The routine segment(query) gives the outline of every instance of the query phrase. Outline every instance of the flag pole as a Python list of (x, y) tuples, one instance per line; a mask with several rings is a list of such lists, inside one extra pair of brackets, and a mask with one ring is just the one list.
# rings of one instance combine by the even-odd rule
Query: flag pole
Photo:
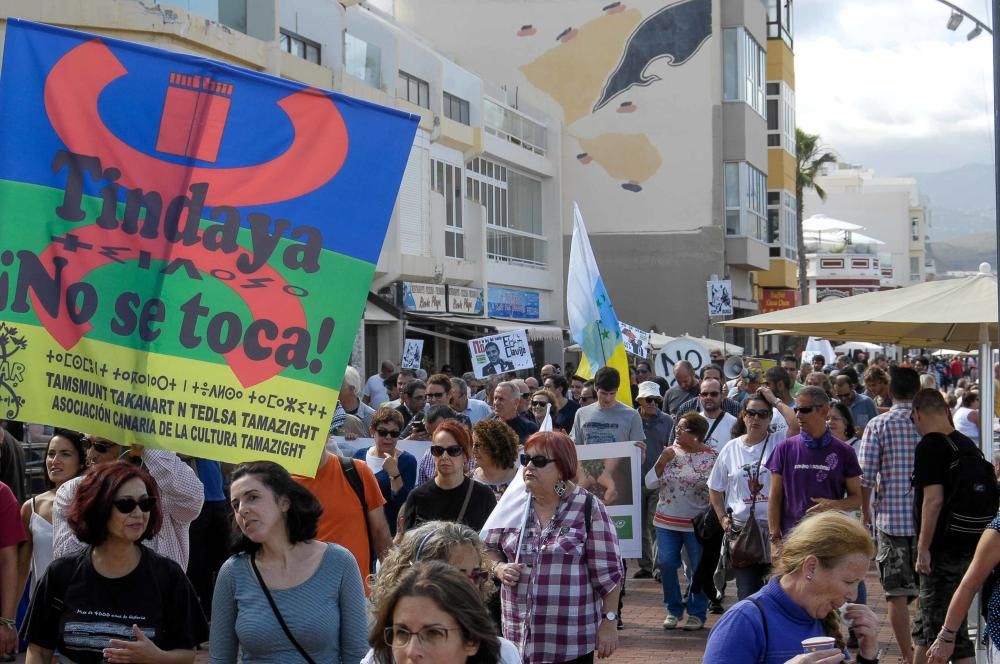
[(520, 557), (526, 528), (529, 515), (531, 513), (533, 500), (533, 496), (529, 493), (527, 502), (525, 508), (520, 527), (514, 563), (518, 565)]

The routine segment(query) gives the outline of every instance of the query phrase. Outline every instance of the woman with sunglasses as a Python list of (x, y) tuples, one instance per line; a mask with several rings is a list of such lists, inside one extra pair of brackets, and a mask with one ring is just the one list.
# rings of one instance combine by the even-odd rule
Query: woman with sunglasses
[[(478, 534), (469, 527), (453, 522), (434, 521), (426, 523), (405, 534), (399, 545), (392, 550), (383, 561), (377, 575), (370, 578), (371, 595), (370, 599), (373, 606), (379, 606), (385, 597), (391, 595), (398, 585), (401, 577), (415, 564), (436, 561), (444, 562), (464, 574), (472, 586), (478, 591), (483, 602), (488, 602), (495, 596), (496, 588), (489, 580), (490, 573), (483, 568), (482, 544)], [(515, 645), (506, 639), (500, 638), (500, 661), (504, 664), (519, 664), (521, 660)], [(362, 660), (362, 664), (372, 664), (375, 660), (373, 650)]]
[[(692, 593), (693, 572), (697, 567), (701, 557), (701, 545), (695, 536), (692, 519), (709, 506), (707, 481), (718, 455), (714, 449), (704, 442), (709, 429), (708, 421), (697, 412), (691, 411), (681, 415), (676, 427), (675, 443), (663, 449), (645, 478), (645, 487), (660, 490), (655, 519), (658, 563), (667, 615), (663, 622), (664, 629), (676, 629), (686, 607), (688, 618), (682, 629), (689, 631), (702, 630), (707, 616), (708, 599), (703, 591)], [(677, 572), (681, 565), (681, 549), (686, 550), (689, 561), (688, 589), (685, 598), (681, 593)]]
[(396, 447), (403, 428), (403, 415), (393, 408), (381, 408), (372, 415), (370, 433), (375, 442), (371, 447), (360, 449), (354, 454), (354, 458), (364, 460), (374, 473), (386, 502), (383, 507), (391, 534), (395, 535), (399, 513), (414, 486), (417, 473), (417, 459), (411, 454)]
[(517, 459), (519, 442), (516, 432), (504, 422), (498, 419), (484, 419), (475, 425), (472, 432), (473, 452), (476, 467), (472, 474), (473, 479), (490, 487), (498, 501), (518, 473), (518, 463)]
[(260, 663), (277, 664), (356, 664), (365, 653), (365, 595), (359, 568), (351, 552), (337, 544), (318, 541), (316, 537), (323, 508), (318, 499), (275, 462), (259, 461), (240, 464), (232, 473), (230, 491), (237, 537), (233, 548), (236, 553), (228, 559), (219, 572), (212, 603), (210, 660), (213, 664)]
[(404, 532), (425, 522), (435, 520), (459, 522), (479, 531), (497, 503), (491, 489), (465, 475), (466, 466), (472, 454), (472, 438), (468, 428), (457, 420), (445, 420), (435, 429), (430, 450), (434, 460), (435, 474), (431, 480), (417, 487), (410, 493), (402, 510)]
[(374, 660), (380, 664), (496, 664), (501, 661), (501, 647), (492, 622), (483, 605), (478, 591), (468, 583), (460, 571), (442, 561), (418, 562), (406, 569), (397, 582), (374, 607), (374, 618), (368, 639), (374, 651)]
[(531, 396), (529, 412), (536, 424), (540, 426), (544, 422), (547, 411), (554, 423), (559, 410), (556, 396), (551, 390), (545, 389), (538, 389)]
[[(708, 480), (710, 502), (719, 521), (725, 530), (742, 528), (750, 517), (751, 510), (766, 539), (767, 535), (767, 507), (771, 481), (767, 463), (776, 446), (785, 438), (785, 431), (772, 432), (770, 428), (773, 415), (772, 405), (760, 391), (744, 400), (741, 416), (731, 432), (736, 437), (726, 443), (720, 452)], [(759, 564), (734, 570), (739, 601), (762, 589), (771, 562), (768, 547), (764, 546), (764, 557)]]
[(49, 663), (55, 650), (75, 664), (147, 662), (194, 662), (194, 648), (207, 638), (208, 630), (196, 596), (182, 568), (176, 562), (156, 553), (140, 543), (154, 537), (162, 523), (157, 484), (145, 470), (130, 463), (115, 462), (96, 465), (82, 478), (66, 519), (77, 538), (88, 546), (83, 552), (53, 560), (35, 591), (21, 635), (29, 644), (26, 662), (33, 664)]
[(572, 482), (579, 468), (575, 445), (568, 435), (556, 432), (538, 432), (527, 439), (521, 459), (522, 475), (530, 499), (523, 537), (520, 514), (515, 523), (501, 522), (487, 531), (484, 541), (487, 556), (492, 562), (493, 576), (501, 581), (503, 636), (519, 645), (524, 663), (590, 663), (597, 657), (610, 657), (617, 648), (617, 605), (624, 576), (614, 527), (602, 502)]
[(49, 490), (24, 502), (21, 508), (21, 516), (27, 539), (18, 547), (18, 590), (24, 589), (30, 571), (32, 581), (30, 590), (32, 595), (53, 557), (52, 538), (52, 517), (54, 501), (57, 489), (67, 481), (80, 475), (85, 470), (85, 453), (83, 447), (83, 435), (74, 431), (57, 429), (47, 444), (44, 457), (45, 481)]

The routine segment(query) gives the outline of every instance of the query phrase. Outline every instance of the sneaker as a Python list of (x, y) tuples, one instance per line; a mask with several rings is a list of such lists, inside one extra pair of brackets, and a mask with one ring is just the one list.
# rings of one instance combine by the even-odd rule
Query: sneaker
[(662, 578), (661, 573), (659, 569), (655, 569), (652, 574), (653, 579), (658, 583), (660, 583)]
[(723, 614), (725, 610), (721, 602), (716, 600), (710, 602), (709, 613), (714, 614)]
[(670, 614), (668, 614), (664, 620), (662, 625), (665, 630), (672, 630), (677, 628), (679, 622), (679, 618)]
[(696, 631), (702, 629), (704, 626), (704, 621), (694, 616), (688, 616), (687, 620), (682, 630), (689, 631)]
[(651, 570), (639, 569), (633, 576), (634, 579), (649, 579), (653, 578), (653, 574)]

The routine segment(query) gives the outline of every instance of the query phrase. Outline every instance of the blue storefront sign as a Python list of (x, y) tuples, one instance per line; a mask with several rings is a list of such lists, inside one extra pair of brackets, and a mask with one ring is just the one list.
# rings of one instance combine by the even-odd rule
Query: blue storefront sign
[(540, 294), (536, 291), (528, 291), (497, 287), (488, 287), (488, 315), (492, 317), (522, 320), (538, 320), (540, 316)]

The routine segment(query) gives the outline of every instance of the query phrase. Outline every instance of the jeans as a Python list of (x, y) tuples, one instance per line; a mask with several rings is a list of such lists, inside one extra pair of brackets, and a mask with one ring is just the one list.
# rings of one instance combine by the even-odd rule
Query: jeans
[(762, 564), (744, 568), (733, 569), (737, 588), (737, 600), (740, 601), (759, 591), (764, 585), (764, 578), (771, 566), (767, 564)]
[[(658, 553), (657, 562), (661, 572), (661, 580), (664, 597), (664, 603), (670, 615), (680, 618), (683, 614), (686, 604), (688, 616), (706, 620), (708, 600), (703, 592), (694, 593), (690, 592), (693, 572), (697, 567), (702, 551), (701, 546), (693, 532), (675, 531), (656, 527)], [(687, 589), (686, 596), (682, 597), (678, 577), (678, 571), (682, 564), (681, 557), (681, 548), (686, 549), (690, 562), (690, 573), (687, 577)]]

